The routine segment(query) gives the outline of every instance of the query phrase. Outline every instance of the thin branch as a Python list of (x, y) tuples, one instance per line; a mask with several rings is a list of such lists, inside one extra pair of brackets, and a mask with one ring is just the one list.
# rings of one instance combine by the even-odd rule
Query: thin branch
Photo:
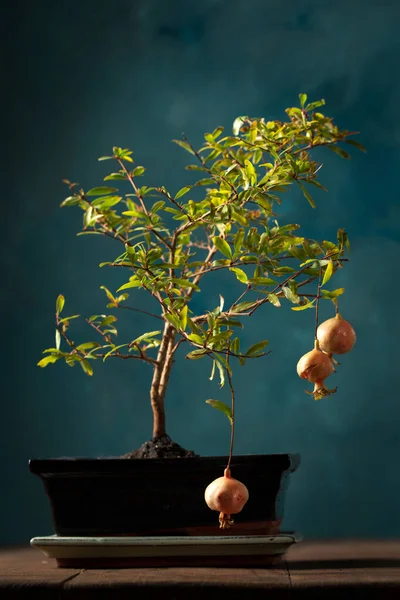
[[(156, 360), (151, 358), (147, 356), (146, 357), (138, 355), (131, 354), (127, 355), (119, 353), (114, 353), (116, 354), (109, 354), (107, 358), (114, 358), (112, 357), (123, 359), (123, 360), (128, 359), (141, 360), (149, 363), (156, 366), (158, 364)], [(104, 358), (105, 355), (101, 354), (92, 353), (91, 356), (95, 356), (98, 358)]]
[[(141, 195), (131, 174), (126, 167), (124, 163), (121, 159), (117, 159), (128, 180), (133, 188), (136, 195), (141, 205), (142, 209), (144, 213), (150, 220), (150, 216), (146, 206), (142, 195)], [(149, 231), (155, 235), (168, 249), (171, 249), (171, 246), (164, 237), (155, 230), (151, 227), (147, 227)]]
[(238, 304), (243, 298), (251, 289), (251, 285), (249, 283), (247, 286), (240, 296), (236, 299), (232, 305), (230, 310)]
[(317, 331), (319, 323), (319, 307), (320, 293), (322, 277), (322, 267), (319, 274), (317, 291), (316, 300), (315, 311), (316, 309), (315, 322), (315, 331), (314, 338), (316, 342), (317, 340)]
[(84, 353), (76, 348), (75, 344), (67, 335), (63, 328), (61, 323), (60, 322), (60, 318), (58, 314), (56, 314), (56, 328), (60, 333), (63, 337), (67, 344), (72, 348), (73, 352), (70, 353), (73, 354), (77, 354), (83, 357), (85, 356), (85, 353)]
[(147, 216), (149, 216), (149, 214), (146, 206), (144, 202), (143, 198), (139, 192), (139, 190), (137, 187), (131, 174), (126, 167), (124, 163), (121, 159), (117, 159), (118, 162), (125, 174), (128, 180), (133, 188), (138, 199), (142, 207), (143, 212)]
[(123, 305), (116, 305), (116, 308), (134, 311), (140, 313), (153, 317), (162, 321), (164, 321), (164, 319), (160, 316), (145, 310), (132, 307)]
[[(104, 358), (105, 354), (96, 353), (92, 351), (88, 354), (83, 351), (78, 350), (73, 341), (69, 337), (63, 329), (60, 322), (59, 315), (56, 315), (56, 326), (58, 330), (68, 345), (73, 350), (67, 355), (76, 355), (80, 356), (82, 360), (87, 358), (89, 355), (98, 358)], [(135, 359), (142, 360), (149, 363), (157, 365), (157, 361), (145, 355), (138, 356), (131, 354), (127, 355), (121, 354), (118, 350), (115, 354), (111, 354), (107, 357), (117, 357), (123, 359)], [(101, 334), (108, 343), (110, 345), (114, 345), (110, 339), (107, 339), (106, 335), (93, 324), (89, 323)], [(89, 322), (88, 319), (85, 320)]]
[[(142, 349), (138, 347), (139, 353), (140, 351), (140, 356), (130, 355), (124, 355), (117, 350), (115, 350), (115, 354), (111, 354), (110, 356), (116, 356), (119, 358), (127, 359), (128, 358), (134, 358), (157, 365), (157, 360), (154, 359), (147, 356)], [(96, 324), (92, 322), (86, 317), (86, 322), (97, 332), (99, 333), (110, 346), (115, 346), (115, 345), (110, 336), (102, 331)], [(104, 357), (104, 355), (99, 355), (95, 354), (95, 356)]]
[[(300, 154), (300, 153), (317, 147), (326, 146), (333, 144), (337, 144), (339, 142), (344, 141), (340, 139), (336, 139), (338, 140), (333, 140), (329, 141), (321, 142), (314, 144), (311, 143), (293, 152), (294, 155)], [(354, 131), (352, 132), (348, 132), (342, 135), (345, 137), (348, 137), (352, 135), (355, 135), (360, 132)]]
[(208, 348), (208, 347), (194, 342), (183, 332), (179, 330), (179, 334), (182, 336), (180, 342), (181, 343), (185, 341), (189, 342), (193, 346), (201, 350), (206, 350), (205, 354), (210, 356), (214, 353), (237, 358), (243, 358), (248, 359), (259, 358), (271, 354), (271, 351), (263, 353), (257, 354), (257, 356), (246, 356), (248, 355), (234, 353), (228, 349), (223, 350), (219, 350), (212, 348)]
[(230, 468), (233, 452), (234, 441), (235, 431), (235, 393), (232, 381), (231, 373), (229, 368), (226, 368), (227, 377), (231, 393), (231, 432), (230, 443), (229, 456), (227, 465), (226, 469)]
[(174, 199), (167, 191), (162, 188), (156, 188), (156, 192), (157, 191), (166, 197), (170, 202), (176, 206), (179, 211), (180, 211), (187, 217), (189, 221), (192, 221), (192, 219), (183, 206)]
[(205, 161), (199, 153), (192, 145), (189, 141), (185, 134), (183, 132), (182, 136), (184, 140), (188, 145), (191, 149), (193, 153), (202, 165), (206, 171), (210, 174), (212, 178), (218, 182), (218, 179), (222, 180), (225, 183), (231, 188), (236, 197), (238, 197), (238, 193), (237, 190), (233, 184), (221, 174), (217, 175), (207, 166)]

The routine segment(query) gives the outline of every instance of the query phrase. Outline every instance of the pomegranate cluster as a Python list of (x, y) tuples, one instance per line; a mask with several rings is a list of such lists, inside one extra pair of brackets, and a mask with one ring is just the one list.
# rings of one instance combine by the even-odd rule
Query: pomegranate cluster
[(316, 338), (314, 349), (302, 356), (297, 365), (297, 373), (301, 378), (314, 383), (314, 389), (312, 393), (316, 401), (337, 391), (335, 389), (328, 389), (325, 385), (325, 379), (335, 371), (333, 354), (340, 355), (349, 352), (354, 346), (356, 339), (356, 334), (351, 324), (347, 321), (338, 313), (335, 317), (328, 320), (320, 324), (317, 330), (317, 340)]

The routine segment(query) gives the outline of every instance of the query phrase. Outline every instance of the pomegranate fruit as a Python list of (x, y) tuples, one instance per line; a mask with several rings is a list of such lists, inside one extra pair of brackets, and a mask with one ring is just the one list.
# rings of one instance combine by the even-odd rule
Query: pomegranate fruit
[(248, 499), (249, 495), (248, 491), (245, 485), (239, 481), (231, 477), (230, 469), (225, 469), (223, 477), (218, 478), (209, 484), (205, 491), (205, 500), (210, 509), (220, 512), (219, 518), (220, 528), (229, 528), (234, 522), (230, 515), (240, 513)]
[(319, 325), (317, 332), (317, 338), (319, 342), (320, 349), (328, 354), (343, 354), (349, 352), (354, 346), (356, 339), (356, 335), (354, 330), (350, 323), (341, 317), (342, 316), (338, 313), (335, 317), (327, 320)]
[(320, 350), (318, 341), (316, 340), (314, 349), (302, 356), (298, 362), (297, 367), (297, 372), (300, 377), (314, 383), (314, 388), (313, 392), (306, 392), (314, 397), (315, 400), (319, 400), (336, 392), (336, 388), (331, 390), (326, 387), (324, 381), (335, 369), (330, 356)]
[(301, 357), (297, 365), (297, 372), (300, 377), (311, 382), (323, 381), (325, 379), (334, 371), (334, 367), (331, 358), (316, 347), (315, 348)]

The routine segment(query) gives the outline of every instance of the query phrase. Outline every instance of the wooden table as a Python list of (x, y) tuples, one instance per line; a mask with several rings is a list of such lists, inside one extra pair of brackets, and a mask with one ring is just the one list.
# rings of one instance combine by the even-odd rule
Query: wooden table
[(195, 600), (199, 598), (224, 600), (281, 599), (309, 600), (337, 598), (341, 600), (400, 599), (400, 541), (322, 541), (318, 542), (304, 542), (291, 548), (285, 558), (278, 566), (263, 568), (164, 568), (95, 570), (60, 569), (36, 549), (11, 547), (0, 549), (0, 600), (23, 598), (87, 600), (100, 598), (140, 600), (151, 600), (159, 596), (161, 600)]

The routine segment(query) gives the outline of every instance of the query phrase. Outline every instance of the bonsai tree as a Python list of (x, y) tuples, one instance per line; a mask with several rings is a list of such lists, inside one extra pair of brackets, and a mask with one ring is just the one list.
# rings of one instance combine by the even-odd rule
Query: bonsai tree
[[(283, 223), (278, 220), (279, 206), (292, 186), (298, 187), (311, 207), (315, 209), (312, 188), (325, 189), (318, 179), (321, 166), (313, 156), (314, 149), (323, 146), (343, 158), (350, 158), (343, 145), (363, 146), (349, 137), (356, 133), (339, 129), (330, 118), (319, 112), (324, 100), (308, 103), (306, 94), (300, 94), (300, 107), (287, 108), (285, 121), (240, 116), (234, 122), (232, 135), (224, 135), (222, 126), (206, 134), (203, 146), (196, 150), (186, 138), (174, 141), (188, 153), (193, 162), (186, 167), (195, 175), (194, 182), (177, 190), (139, 185), (146, 168), (135, 165), (131, 150), (114, 146), (112, 155), (99, 158), (111, 164), (111, 172), (103, 179), (108, 183), (86, 191), (65, 179), (70, 193), (60, 206), (76, 206), (84, 212), (82, 234), (108, 236), (116, 241), (116, 256), (99, 265), (120, 269), (124, 276), (122, 284), (115, 293), (102, 285), (110, 313), (89, 316), (86, 321), (94, 336), (87, 341), (76, 341), (71, 331), (72, 321), (80, 315), (64, 316), (64, 296), (57, 297), (55, 347), (46, 349), (40, 367), (63, 360), (71, 367), (79, 365), (87, 375), (92, 376), (94, 363), (114, 357), (141, 361), (151, 367), (152, 377), (149, 394), (153, 415), (152, 439), (127, 457), (184, 456), (192, 454), (170, 440), (166, 428), (165, 399), (176, 352), (181, 345), (187, 346), (186, 359), (210, 361), (211, 378), (218, 374), (220, 387), (227, 381), (231, 391), (232, 407), (214, 399), (206, 401), (227, 415), (232, 425), (230, 456), (233, 448), (234, 396), (232, 366), (266, 355), (267, 340), (257, 340), (249, 347), (243, 348), (240, 333), (248, 317), (270, 305), (276, 311), (287, 301), (295, 312), (314, 308), (316, 313), (315, 348), (298, 362), (298, 375), (315, 384), (314, 398), (319, 399), (334, 392), (325, 387), (324, 381), (334, 369), (332, 354), (348, 351), (356, 339), (352, 327), (338, 314), (338, 299), (344, 290), (325, 287), (337, 270), (343, 267), (349, 245), (347, 233), (340, 228), (334, 241), (308, 239), (301, 235), (299, 224)], [(226, 304), (221, 294), (219, 304), (199, 314), (191, 301), (201, 291), (204, 278), (215, 271), (228, 271), (238, 287), (237, 299)], [(153, 315), (158, 327), (137, 337), (120, 340), (115, 313), (122, 308)], [(317, 331), (320, 299), (333, 302), (337, 316), (321, 330), (324, 345), (320, 350)], [(135, 306), (136, 294), (148, 295), (159, 311), (145, 311)]]

